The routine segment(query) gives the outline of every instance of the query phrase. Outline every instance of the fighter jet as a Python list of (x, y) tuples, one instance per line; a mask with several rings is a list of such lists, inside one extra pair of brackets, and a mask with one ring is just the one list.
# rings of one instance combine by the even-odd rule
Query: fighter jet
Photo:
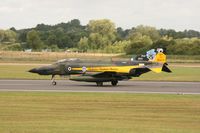
[(151, 71), (158, 73), (162, 72), (162, 71), (170, 73), (172, 71), (166, 66), (168, 65), (166, 61), (166, 56), (162, 48), (158, 48), (157, 50), (154, 49), (147, 51), (146, 55), (142, 55), (130, 60), (131, 61), (110, 61), (110, 62), (95, 60), (89, 60), (89, 61), (78, 59), (68, 59), (60, 60), (53, 64), (52, 65), (35, 68), (29, 70), (29, 72), (34, 73), (36, 73), (42, 75), (52, 75), (52, 85), (56, 85), (55, 76), (56, 75), (64, 76), (69, 75), (69, 79), (75, 81), (94, 82), (99, 86), (103, 86), (104, 81), (105, 82), (111, 82), (111, 85), (115, 86), (119, 83), (117, 81), (128, 80), (134, 77), (138, 77), (143, 74), (148, 72)]

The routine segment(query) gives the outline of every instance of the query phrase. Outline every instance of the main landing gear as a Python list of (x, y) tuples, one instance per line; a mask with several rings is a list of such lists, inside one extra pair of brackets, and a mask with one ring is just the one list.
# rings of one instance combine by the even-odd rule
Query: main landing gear
[(54, 76), (53, 74), (51, 80), (53, 86), (54, 84), (54, 87), (57, 83), (55, 80), (55, 74)]
[(112, 80), (114, 81), (111, 81), (112, 86), (116, 86), (118, 82), (117, 80)]
[[(112, 86), (116, 86), (118, 84), (118, 80), (112, 80), (111, 83)], [(103, 82), (96, 82), (97, 86), (103, 86)]]

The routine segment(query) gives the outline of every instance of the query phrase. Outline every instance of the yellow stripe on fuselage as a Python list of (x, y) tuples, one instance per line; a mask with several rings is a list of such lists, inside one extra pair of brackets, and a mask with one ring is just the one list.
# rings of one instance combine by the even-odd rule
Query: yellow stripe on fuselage
[[(136, 68), (137, 68), (140, 66), (138, 65), (134, 66), (113, 66), (99, 67), (86, 67), (86, 71), (89, 72), (110, 72), (125, 73), (129, 73), (131, 69)], [(72, 68), (72, 70), (82, 71), (83, 68), (81, 67), (79, 68)]]

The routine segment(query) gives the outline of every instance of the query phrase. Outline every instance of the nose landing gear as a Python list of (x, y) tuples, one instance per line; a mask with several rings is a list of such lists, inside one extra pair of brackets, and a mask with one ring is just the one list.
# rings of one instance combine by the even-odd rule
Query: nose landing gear
[(52, 75), (51, 82), (54, 87), (57, 83), (55, 80), (55, 75)]

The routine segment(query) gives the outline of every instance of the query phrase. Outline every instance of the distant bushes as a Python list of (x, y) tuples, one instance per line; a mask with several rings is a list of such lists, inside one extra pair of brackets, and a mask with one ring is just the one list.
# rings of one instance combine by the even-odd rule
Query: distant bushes
[(130, 29), (123, 29), (120, 27), (117, 28), (113, 22), (107, 19), (93, 20), (89, 21), (88, 25), (82, 25), (78, 19), (74, 19), (66, 23), (62, 23), (51, 26), (53, 25), (38, 24), (35, 28), (17, 30), (14, 28), (7, 30), (0, 30), (0, 50), (7, 50), (18, 51), (28, 49), (32, 49), (32, 51), (40, 51), (44, 50), (53, 51), (65, 51), (70, 50), (82, 52), (95, 51), (107, 53), (118, 53), (135, 54), (139, 54), (143, 53), (147, 50), (153, 48), (166, 48), (168, 54), (179, 55), (200, 55), (200, 32), (192, 30), (187, 30), (178, 32), (172, 29), (156, 29), (155, 27), (139, 25)]

